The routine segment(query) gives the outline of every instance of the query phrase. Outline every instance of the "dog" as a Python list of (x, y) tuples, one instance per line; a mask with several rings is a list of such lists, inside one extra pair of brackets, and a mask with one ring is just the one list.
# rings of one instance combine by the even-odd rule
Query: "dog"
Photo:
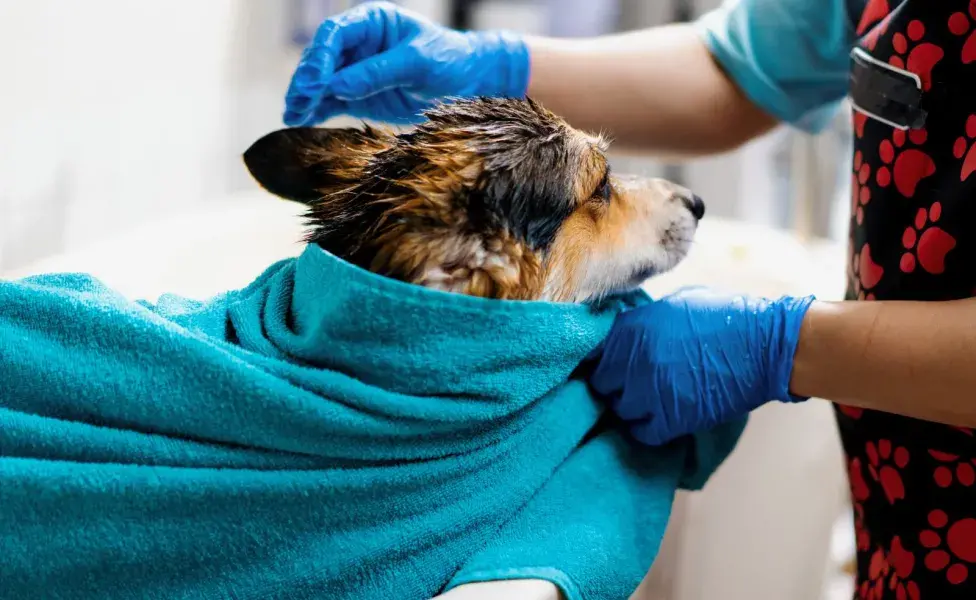
[(609, 143), (604, 137), (579, 131), (532, 99), (479, 98), (450, 100), (425, 111), (422, 125), (399, 134), (371, 127), (334, 129), (311, 127), (280, 129), (259, 139), (243, 154), (244, 162), (255, 180), (270, 193), (306, 205), (309, 230), (306, 241), (371, 272), (433, 289), (493, 299), (585, 303), (634, 289), (651, 276), (670, 270), (686, 256), (705, 208), (702, 200), (687, 189), (665, 180), (614, 175), (607, 158)]

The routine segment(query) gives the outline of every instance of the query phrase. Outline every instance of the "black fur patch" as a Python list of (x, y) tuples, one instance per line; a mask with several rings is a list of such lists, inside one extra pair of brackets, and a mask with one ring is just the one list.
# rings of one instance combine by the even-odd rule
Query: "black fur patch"
[(332, 180), (329, 163), (314, 159), (312, 154), (318, 150), (325, 150), (333, 147), (359, 143), (368, 134), (358, 130), (327, 129), (304, 127), (280, 130), (267, 134), (252, 144), (243, 155), (244, 162), (254, 178), (268, 191), (283, 198), (307, 204), (317, 201), (323, 196), (320, 190), (330, 187)]
[[(310, 241), (363, 267), (370, 263), (369, 235), (376, 234), (384, 218), (411, 219), (410, 227), (461, 227), (463, 233), (488, 236), (504, 232), (535, 250), (546, 251), (564, 221), (576, 207), (574, 193), (580, 160), (571, 129), (563, 121), (531, 100), (481, 98), (449, 101), (425, 112), (427, 120), (413, 131), (384, 139), (389, 147), (373, 152), (355, 181), (347, 180), (349, 170), (342, 165), (344, 152), (355, 146), (379, 139), (375, 130), (301, 128), (280, 130), (257, 141), (243, 156), (252, 174), (271, 193), (309, 205)], [(400, 198), (409, 198), (417, 174), (438, 176), (429, 159), (453, 147), (477, 155), (482, 170), (479, 178), (451, 200), (453, 213), (466, 215), (462, 222), (424, 223), (431, 215), (386, 216)]]
[(457, 101), (440, 106), (427, 112), (428, 122), (418, 128), (415, 138), (417, 144), (434, 143), (447, 131), (458, 131), (468, 146), (484, 159), (484, 171), (476, 187), (468, 192), (465, 200), (471, 229), (477, 232), (505, 230), (534, 249), (545, 250), (552, 242), (558, 229), (576, 206), (574, 195), (577, 161), (572, 155), (569, 130), (563, 122), (532, 101), (486, 98), (469, 101)]

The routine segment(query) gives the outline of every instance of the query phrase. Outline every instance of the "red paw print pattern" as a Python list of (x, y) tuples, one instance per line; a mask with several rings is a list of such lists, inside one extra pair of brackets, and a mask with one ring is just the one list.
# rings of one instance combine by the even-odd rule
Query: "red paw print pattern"
[(868, 569), (868, 578), (862, 582), (858, 591), (858, 598), (861, 600), (883, 600), (884, 594), (884, 587), (885, 581), (890, 571), (890, 566), (886, 558), (882, 549), (878, 548), (870, 559)]
[(870, 188), (866, 185), (870, 178), (871, 173), (871, 169), (870, 165), (863, 161), (863, 156), (861, 151), (857, 151), (854, 156), (853, 163), (853, 169), (851, 185), (852, 201), (852, 214), (854, 214), (858, 225), (863, 224), (864, 212), (863, 206), (867, 204), (871, 198)]
[(956, 245), (956, 239), (934, 224), (941, 218), (941, 206), (940, 202), (934, 202), (928, 210), (922, 208), (917, 212), (913, 226), (907, 227), (901, 240), (906, 251), (901, 258), (900, 265), (901, 270), (906, 273), (913, 273), (918, 264), (927, 273), (937, 275), (945, 272), (945, 259), (948, 254)]
[(856, 549), (861, 552), (867, 551), (870, 547), (871, 541), (870, 534), (865, 525), (864, 520), (864, 514), (863, 505), (859, 502), (852, 502), (854, 514), (854, 524), (856, 536)]
[(949, 18), (948, 25), (950, 32), (958, 36), (968, 35), (963, 46), (961, 56), (961, 60), (963, 64), (968, 64), (976, 60), (976, 28), (972, 28), (973, 21), (976, 21), (976, 3), (970, 1), (968, 9), (968, 13), (960, 12), (953, 13)]
[(866, 124), (868, 119), (867, 115), (857, 110), (853, 110), (853, 126), (854, 132), (857, 138), (862, 138), (864, 134)]
[(865, 36), (863, 42), (869, 50), (873, 50), (876, 45), (878, 39), (887, 29), (891, 9), (888, 0), (869, 0), (865, 7), (858, 25), (856, 32), (858, 36)]
[(858, 456), (849, 461), (849, 479), (851, 487), (852, 496), (855, 501), (859, 503), (863, 502), (870, 497), (870, 490), (863, 476), (861, 459)]
[[(956, 158), (963, 161), (960, 174), (960, 181), (965, 181), (976, 169), (976, 114), (968, 116), (965, 126), (965, 135), (958, 138), (955, 142), (953, 148), (953, 153)], [(974, 3), (971, 7), (976, 6)]]
[(884, 272), (884, 268), (872, 259), (870, 249), (870, 244), (865, 244), (859, 253), (852, 256), (851, 265), (851, 271), (853, 276), (854, 290), (859, 300), (874, 300), (875, 296), (872, 291), (882, 279)]
[(960, 460), (960, 456), (930, 449), (928, 452), (934, 459), (945, 464), (939, 465), (932, 474), (936, 484), (942, 488), (946, 488), (957, 482), (964, 487), (972, 487), (976, 481), (976, 470), (973, 466), (973, 461)]
[(894, 591), (896, 600), (919, 600), (920, 594), (918, 585), (909, 579), (915, 567), (915, 555), (903, 547), (900, 536), (894, 536), (887, 558), (891, 571), (889, 583), (889, 589)]
[(880, 484), (889, 502), (893, 504), (897, 500), (905, 498), (905, 488), (899, 470), (903, 468), (908, 464), (910, 456), (908, 450), (903, 447), (894, 448), (889, 440), (880, 440), (876, 445), (872, 442), (866, 442), (866, 452), (869, 462), (868, 468), (872, 478)]
[(902, 130), (894, 130), (891, 139), (883, 140), (879, 146), (879, 156), (886, 165), (877, 169), (876, 176), (877, 184), (881, 187), (887, 187), (893, 180), (896, 188), (905, 198), (912, 198), (921, 180), (934, 174), (936, 169), (933, 159), (925, 152), (917, 148), (904, 148), (907, 140), (916, 145), (924, 144), (927, 138), (927, 132), (923, 129), (915, 129), (907, 133)]
[[(976, 434), (973, 429), (964, 427), (954, 426), (950, 428), (969, 437), (974, 437)], [(976, 296), (976, 292), (972, 295)]]
[(898, 32), (892, 36), (892, 45), (896, 54), (890, 57), (888, 62), (893, 66), (909, 71), (919, 76), (924, 91), (928, 91), (932, 84), (932, 71), (937, 63), (944, 57), (944, 51), (938, 46), (929, 42), (920, 42), (925, 34), (925, 26), (920, 20), (914, 20), (908, 23), (906, 31), (907, 35)]
[(928, 522), (932, 529), (923, 530), (919, 536), (919, 543), (929, 550), (924, 559), (925, 567), (934, 572), (945, 571), (946, 579), (952, 584), (957, 585), (966, 581), (969, 576), (969, 564), (976, 564), (976, 518), (964, 518), (950, 525), (948, 516), (943, 510), (934, 510), (928, 514)]

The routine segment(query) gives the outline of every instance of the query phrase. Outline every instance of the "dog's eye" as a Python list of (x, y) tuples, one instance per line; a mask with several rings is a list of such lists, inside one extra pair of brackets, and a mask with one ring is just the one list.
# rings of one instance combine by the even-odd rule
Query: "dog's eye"
[(612, 193), (612, 189), (609, 177), (609, 171), (607, 171), (596, 188), (592, 197), (600, 200), (606, 203), (609, 203)]

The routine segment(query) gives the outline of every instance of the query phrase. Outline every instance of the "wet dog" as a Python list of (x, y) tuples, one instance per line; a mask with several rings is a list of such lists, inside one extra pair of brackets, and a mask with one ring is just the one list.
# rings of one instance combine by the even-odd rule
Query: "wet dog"
[(244, 154), (245, 164), (259, 184), (273, 194), (308, 205), (309, 241), (353, 264), (385, 276), (436, 289), (494, 299), (587, 302), (638, 287), (645, 279), (673, 268), (687, 254), (705, 206), (691, 191), (664, 180), (621, 176), (610, 173), (607, 139), (579, 131), (531, 99), (475, 99), (451, 101), (425, 112), (426, 120), (414, 130), (397, 134), (365, 126), (359, 129), (295, 128), (277, 130), (254, 143)]

